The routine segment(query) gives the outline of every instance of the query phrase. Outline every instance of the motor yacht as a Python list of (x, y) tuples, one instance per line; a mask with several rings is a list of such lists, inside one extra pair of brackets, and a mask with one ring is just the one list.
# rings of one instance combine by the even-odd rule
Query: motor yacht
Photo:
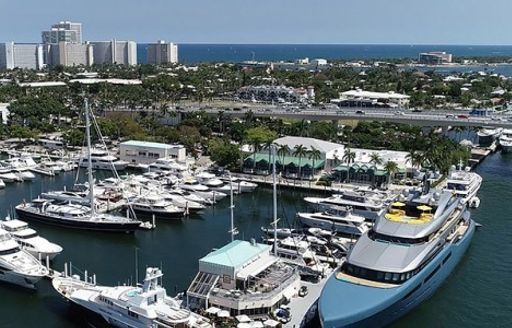
[[(91, 152), (91, 158), (92, 168), (100, 170), (111, 170), (115, 169), (117, 171), (121, 171), (126, 169), (129, 163), (126, 161), (121, 160), (114, 156), (109, 154), (106, 150), (98, 149), (93, 149)], [(79, 164), (80, 167), (88, 167), (88, 163), (87, 156), (80, 157)]]
[(194, 212), (202, 210), (206, 208), (206, 206), (199, 202), (191, 201), (181, 195), (175, 194), (165, 191), (164, 192), (160, 192), (159, 195), (165, 200), (170, 202), (174, 205), (183, 209)]
[(216, 202), (225, 198), (227, 194), (210, 190), (207, 186), (199, 183), (196, 179), (190, 178), (185, 178), (178, 186), (179, 188), (190, 192), (195, 194), (199, 196)]
[(305, 197), (304, 199), (307, 203), (318, 205), (318, 208), (322, 210), (326, 210), (333, 206), (350, 207), (354, 214), (364, 217), (366, 220), (373, 221), (383, 214), (389, 202), (393, 199), (394, 195), (389, 195), (383, 192), (360, 190), (340, 190), (340, 192), (331, 196), (326, 198), (314, 197)]
[(463, 203), (467, 204), (471, 207), (477, 207), (476, 204), (479, 204), (479, 200), (478, 200), (476, 195), (480, 188), (482, 183), (482, 177), (478, 174), (474, 172), (471, 172), (469, 167), (464, 168), (461, 164), (458, 169), (452, 167), (449, 173), (445, 189), (454, 193), (458, 196), (462, 198)]
[(180, 306), (178, 301), (168, 296), (165, 289), (161, 285), (163, 275), (160, 269), (148, 267), (142, 287), (128, 286), (119, 286), (113, 287), (97, 285), (93, 282), (79, 280), (75, 277), (59, 277), (52, 280), (53, 287), (60, 295), (70, 302), (98, 315), (111, 326), (120, 327), (144, 328), (149, 327), (173, 327), (208, 328), (213, 327), (208, 320)]
[(0, 281), (6, 282), (28, 288), (35, 288), (35, 284), (42, 278), (48, 274), (48, 270), (33, 256), (28, 252), (22, 249), (16, 240), (6, 231), (0, 228)]
[(185, 165), (177, 163), (175, 159), (169, 158), (161, 158), (157, 160), (149, 165), (149, 171), (160, 172), (180, 173), (184, 172), (188, 170), (188, 167)]
[(504, 129), (499, 139), (499, 144), (503, 152), (508, 153), (508, 152), (512, 152), (512, 129)]
[(10, 220), (0, 221), (0, 227), (9, 233), (10, 233), (14, 240), (16, 240), (21, 247), (33, 256), (39, 259), (46, 260), (44, 259), (52, 260), (63, 251), (62, 247), (54, 243), (50, 242), (46, 239), (38, 235), (36, 231), (30, 228), (26, 222), (16, 219)]
[(300, 212), (296, 214), (302, 224), (308, 227), (318, 228), (326, 230), (340, 233), (351, 236), (359, 236), (368, 230), (370, 226), (362, 216), (353, 214), (351, 209), (348, 207), (332, 206), (323, 212), (309, 213)]
[(477, 132), (479, 146), (487, 146), (491, 145), (494, 141), (495, 140), (499, 138), (503, 129), (501, 128), (484, 127)]
[(475, 230), (475, 223), (470, 217), (470, 213), (459, 197), (448, 191), (427, 190), (426, 188), (422, 191), (412, 191), (391, 204), (388, 211), (378, 219), (372, 229), (363, 234), (351, 249), (344, 263), (328, 280), (322, 290), (318, 305), (321, 324), (323, 328), (356, 327), (384, 327), (412, 310), (432, 295), (443, 284), (462, 258), (469, 246)]
[(155, 218), (167, 219), (172, 218), (176, 218), (181, 219), (185, 213), (185, 209), (176, 206), (171, 202), (166, 200), (159, 195), (153, 194), (151, 195), (145, 195), (137, 196), (132, 199), (128, 199), (128, 205), (132, 207), (134, 211), (143, 215), (150, 216), (155, 216)]

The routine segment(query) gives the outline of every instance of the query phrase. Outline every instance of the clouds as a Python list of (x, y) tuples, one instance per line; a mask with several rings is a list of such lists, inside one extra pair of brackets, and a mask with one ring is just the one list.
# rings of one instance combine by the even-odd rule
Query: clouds
[(478, 1), (474, 0), (320, 0), (191, 0), (184, 1), (168, 0), (90, 0), (86, 1), (52, 0), (45, 2), (38, 0), (0, 0), (0, 41), (36, 42), (40, 41), (40, 31), (57, 21), (67, 19), (83, 22), (84, 38), (88, 40), (121, 39), (131, 39), (141, 42), (164, 39), (182, 42), (263, 43), (406, 43), (481, 44), (512, 44), (508, 32), (512, 27), (512, 21), (506, 15), (512, 10), (512, 2), (505, 0)]

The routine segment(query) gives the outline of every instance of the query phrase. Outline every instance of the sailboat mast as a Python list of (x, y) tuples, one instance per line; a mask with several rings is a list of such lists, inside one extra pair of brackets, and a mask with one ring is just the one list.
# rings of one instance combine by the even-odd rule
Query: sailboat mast
[(86, 131), (87, 147), (87, 153), (88, 167), (87, 174), (88, 172), (89, 195), (89, 199), (91, 211), (91, 216), (95, 214), (94, 199), (94, 184), (92, 170), (91, 146), (91, 138), (90, 125), (91, 125), (89, 113), (88, 99), (86, 98), (84, 99), (85, 109)]
[(273, 183), (273, 216), (274, 236), (274, 255), (277, 256), (277, 221), (278, 223), (277, 214), (277, 190), (276, 169), (276, 146), (273, 144), (271, 145), (272, 149), (272, 159), (273, 167), (272, 171)]
[(230, 172), (229, 176), (230, 180), (230, 209), (231, 231), (230, 229), (231, 235), (231, 241), (234, 241), (235, 232), (234, 221), (234, 211), (233, 192), (233, 182), (232, 177)]

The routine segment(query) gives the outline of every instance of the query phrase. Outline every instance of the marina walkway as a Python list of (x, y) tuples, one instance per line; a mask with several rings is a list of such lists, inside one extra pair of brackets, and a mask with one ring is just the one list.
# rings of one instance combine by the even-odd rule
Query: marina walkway
[[(291, 310), (291, 321), (283, 326), (285, 327), (294, 328), (301, 327), (302, 322), (311, 320), (315, 315), (317, 311), (313, 310), (309, 313), (308, 313), (311, 308), (317, 301), (325, 284), (332, 274), (331, 272), (327, 277), (323, 278), (320, 282), (314, 283), (302, 281), (300, 286), (307, 286), (308, 290), (308, 294), (304, 297), (296, 297), (292, 299), (288, 305)], [(307, 320), (304, 319), (308, 316)]]

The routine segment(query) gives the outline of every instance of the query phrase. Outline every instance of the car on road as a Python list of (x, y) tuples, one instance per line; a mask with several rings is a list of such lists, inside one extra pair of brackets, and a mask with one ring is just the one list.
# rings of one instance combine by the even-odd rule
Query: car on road
[(446, 114), (446, 118), (455, 118), (455, 115), (453, 114)]
[(419, 108), (416, 108), (411, 111), (417, 113), (424, 111), (423, 110)]
[(337, 109), (336, 114), (346, 114), (346, 112), (342, 110), (338, 110)]
[(394, 112), (395, 115), (402, 116), (404, 115), (404, 112), (398, 110)]
[(461, 119), (469, 119), (469, 116), (464, 114), (460, 114), (456, 116), (458, 117), (456, 118)]
[(364, 115), (365, 113), (365, 111), (359, 110), (358, 109), (355, 113), (359, 115)]

